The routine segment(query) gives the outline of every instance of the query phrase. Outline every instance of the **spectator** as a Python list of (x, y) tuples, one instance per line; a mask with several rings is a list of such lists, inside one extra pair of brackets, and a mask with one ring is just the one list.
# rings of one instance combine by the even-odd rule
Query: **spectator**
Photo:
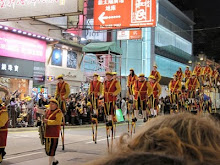
[(125, 142), (123, 136), (121, 139), (121, 146), (122, 152), (130, 153), (134, 151), (137, 152), (142, 152), (161, 153), (169, 156), (173, 156), (177, 157), (191, 161), (197, 161), (201, 163), (209, 163), (214, 165), (220, 164), (220, 129), (217, 124), (208, 117), (201, 117), (186, 113), (181, 113), (181, 114), (161, 116), (151, 121), (146, 124), (138, 135), (128, 143)]
[(127, 109), (126, 98), (123, 98), (121, 102), (121, 108), (124, 119), (125, 121), (127, 113)]

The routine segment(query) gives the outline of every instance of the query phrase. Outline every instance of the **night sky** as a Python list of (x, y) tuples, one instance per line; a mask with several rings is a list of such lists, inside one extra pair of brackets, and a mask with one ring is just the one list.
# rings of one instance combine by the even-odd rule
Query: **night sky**
[[(194, 32), (194, 55), (198, 55), (202, 50), (210, 59), (215, 59), (216, 62), (220, 62), (220, 0), (208, 0), (210, 1), (204, 0), (168, 0), (181, 10), (183, 11), (192, 10), (194, 14), (194, 21), (196, 24), (194, 27), (195, 31)], [(205, 30), (200, 30), (203, 29)]]

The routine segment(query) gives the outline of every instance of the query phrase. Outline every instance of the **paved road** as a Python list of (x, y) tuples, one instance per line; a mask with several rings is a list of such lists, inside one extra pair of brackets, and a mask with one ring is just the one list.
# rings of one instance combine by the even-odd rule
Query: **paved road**
[[(105, 126), (103, 125), (98, 128), (98, 144), (94, 144), (92, 141), (91, 127), (82, 126), (82, 127), (66, 129), (65, 134), (65, 151), (62, 151), (61, 142), (60, 140), (56, 155), (56, 159), (58, 159), (61, 165), (79, 165), (84, 163), (98, 158), (104, 155), (108, 154), (107, 149), (106, 135), (105, 130)], [(18, 165), (48, 165), (48, 158), (44, 151), (44, 146), (41, 145), (38, 133), (36, 129), (28, 129), (27, 127), (27, 131), (17, 129), (16, 131), (10, 131), (8, 137), (8, 144), (6, 149), (7, 155), (2, 165), (9, 165), (13, 164)], [(117, 124), (116, 140), (114, 141), (114, 145), (118, 141), (118, 137), (122, 134), (127, 132), (127, 123)], [(140, 122), (137, 127), (138, 127), (144, 123)]]

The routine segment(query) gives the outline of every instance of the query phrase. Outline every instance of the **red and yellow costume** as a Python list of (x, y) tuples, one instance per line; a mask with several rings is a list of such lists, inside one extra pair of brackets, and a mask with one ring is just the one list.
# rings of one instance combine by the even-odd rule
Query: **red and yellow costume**
[[(68, 83), (64, 81), (61, 83), (57, 83), (56, 91), (55, 94), (55, 98), (59, 103), (59, 107), (62, 111), (63, 113), (66, 112), (66, 100), (68, 97), (70, 93), (70, 88)], [(62, 76), (58, 76), (57, 79), (62, 78), (63, 78)]]
[(178, 103), (178, 97), (180, 90), (181, 92), (181, 86), (182, 88), (181, 83), (179, 80), (174, 80), (174, 79), (170, 81), (169, 86), (170, 93), (171, 97), (170, 95), (170, 100), (172, 104), (174, 103)]
[[(157, 82), (150, 82), (150, 84), (153, 90), (153, 100), (151, 100), (151, 104), (155, 110), (156, 108), (157, 110), (157, 108), (159, 101), (159, 97), (161, 93), (161, 87), (159, 83)], [(151, 76), (150, 77), (151, 79)]]
[(149, 82), (145, 80), (143, 81), (136, 80), (134, 83), (133, 90), (134, 97), (135, 103), (135, 110), (139, 110), (140, 107), (142, 111), (143, 110), (146, 110), (147, 106), (146, 108), (146, 104), (147, 98), (152, 94), (152, 90), (153, 91), (151, 86)]
[(98, 79), (97, 81), (93, 80), (90, 82), (89, 91), (88, 89), (88, 94), (90, 97), (91, 102), (92, 106), (92, 111), (93, 109), (97, 110), (99, 106), (99, 102), (98, 101), (99, 97), (102, 93), (102, 84)]
[[(104, 98), (105, 110), (106, 115), (114, 115), (115, 111), (114, 108), (115, 110), (115, 103), (117, 99), (117, 95), (121, 92), (121, 89), (119, 81), (111, 79), (111, 80), (107, 81), (109, 80), (104, 81), (103, 86), (103, 90), (102, 90)], [(110, 72), (109, 74), (111, 74)]]
[(6, 109), (7, 108), (3, 106), (2, 108), (1, 106), (0, 115), (0, 163), (1, 163), (3, 158), (6, 153), (5, 154), (5, 149), (7, 141), (8, 127), (8, 121), (9, 121), (8, 117), (8, 113)]
[(130, 74), (127, 79), (127, 83), (128, 91), (129, 95), (133, 95), (132, 90), (134, 83), (138, 78), (136, 74), (133, 75), (133, 76)]
[(212, 72), (213, 72), (211, 67), (209, 66), (205, 66), (207, 67), (204, 67), (203, 71), (203, 75), (206, 76), (210, 77), (211, 74), (212, 76)]
[(214, 85), (217, 85), (218, 80), (219, 76), (219, 73), (217, 69), (214, 69), (211, 76), (212, 78), (212, 82), (213, 80)]
[(182, 81), (183, 76), (183, 72), (179, 70), (176, 72), (177, 78), (179, 81)]
[(202, 74), (202, 67), (199, 65), (198, 65), (194, 68), (193, 73), (198, 77), (200, 77)]
[(161, 80), (161, 76), (159, 72), (157, 71), (152, 70), (150, 75), (154, 76), (156, 81), (159, 82)]
[(185, 82), (191, 77), (192, 73), (190, 70), (185, 70), (184, 76), (185, 80)]
[(190, 77), (192, 78), (188, 79), (185, 85), (188, 93), (188, 98), (195, 98), (196, 88), (197, 90), (200, 86), (200, 84), (197, 78), (195, 77)]
[(57, 147), (59, 139), (60, 129), (61, 131), (61, 126), (63, 115), (61, 110), (59, 109), (55, 109), (57, 110), (47, 110), (46, 112), (45, 119), (47, 119), (47, 121), (45, 131), (45, 150), (47, 155), (50, 156), (55, 156), (55, 154)]

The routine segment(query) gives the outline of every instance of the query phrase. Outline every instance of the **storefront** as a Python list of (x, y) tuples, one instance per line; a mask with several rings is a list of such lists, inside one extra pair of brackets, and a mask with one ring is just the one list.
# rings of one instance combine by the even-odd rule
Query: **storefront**
[[(0, 31), (0, 85), (7, 87), (7, 88), (11, 94), (18, 95), (21, 99), (26, 95), (31, 94), (32, 88), (35, 86), (43, 85), (45, 80), (45, 61), (46, 45), (46, 41), (44, 41), (27, 37), (21, 35), (8, 32), (4, 31)], [(3, 94), (0, 94), (0, 97), (3, 97)]]
[(85, 81), (85, 77), (83, 73), (80, 69), (78, 65), (82, 57), (82, 46), (78, 45), (65, 44), (61, 42), (60, 43), (54, 46), (55, 47), (48, 46), (47, 49), (46, 57), (47, 61), (46, 66), (46, 82), (45, 87), (48, 88), (48, 93), (52, 95), (54, 95), (56, 88), (56, 82), (57, 84), (56, 78), (59, 74), (64, 76), (64, 80), (69, 83), (70, 87), (71, 93), (76, 93), (80, 91), (81, 86), (81, 82)]

